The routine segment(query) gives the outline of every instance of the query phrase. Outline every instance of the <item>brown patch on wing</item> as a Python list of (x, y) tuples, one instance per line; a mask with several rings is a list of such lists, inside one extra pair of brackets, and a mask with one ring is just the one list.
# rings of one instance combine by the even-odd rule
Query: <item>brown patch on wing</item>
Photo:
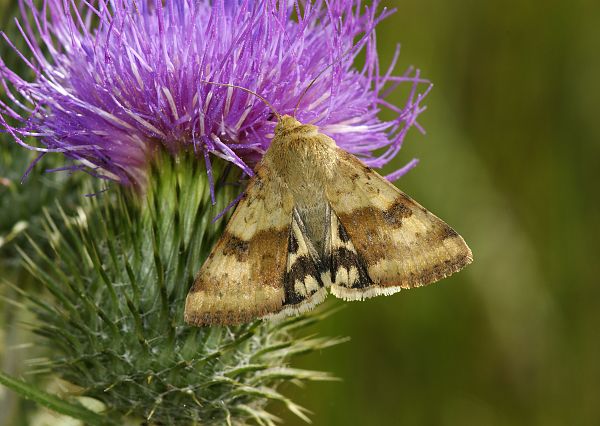
[[(187, 323), (195, 325), (232, 325), (244, 323), (277, 311), (283, 306), (283, 281), (287, 256), (287, 230), (260, 231), (249, 241), (243, 241), (229, 234), (224, 234), (224, 239), (220, 240), (213, 253), (200, 270), (186, 301), (185, 318)], [(243, 255), (231, 248), (242, 246), (245, 250)]]
[(279, 230), (261, 231), (254, 237), (249, 245), (250, 248), (248, 261), (250, 264), (252, 278), (263, 285), (279, 288), (282, 286), (287, 256), (288, 229), (281, 229)]
[(230, 256), (234, 255), (239, 262), (243, 262), (247, 260), (248, 256), (249, 242), (241, 239), (233, 235), (228, 233), (224, 233), (220, 240), (223, 247), (222, 248), (223, 255)]
[(370, 206), (359, 208), (346, 214), (340, 214), (339, 218), (357, 249), (366, 258), (369, 263), (375, 262), (379, 259), (390, 255), (389, 251), (387, 251), (392, 244), (392, 236), (391, 229), (401, 228), (404, 219), (411, 217), (413, 213), (411, 206), (407, 202), (405, 197), (399, 197), (393, 201), (388, 209), (384, 210)]
[[(388, 229), (392, 220), (386, 212), (372, 207), (366, 207), (354, 211), (348, 214), (343, 214), (339, 215), (339, 219), (345, 228), (357, 251), (365, 259), (368, 264), (376, 263), (377, 261), (390, 255), (389, 248), (393, 246), (392, 235)], [(397, 217), (393, 219), (393, 223), (401, 223), (402, 217)]]
[(385, 222), (389, 225), (393, 227), (398, 228), (402, 225), (402, 219), (412, 216), (412, 210), (407, 206), (405, 202), (404, 197), (399, 197), (402, 199), (397, 199), (390, 207), (382, 212), (382, 216)]
[(459, 235), (454, 229), (447, 225), (441, 229), (441, 232), (439, 238), (443, 240), (450, 238), (454, 238), (459, 236)]

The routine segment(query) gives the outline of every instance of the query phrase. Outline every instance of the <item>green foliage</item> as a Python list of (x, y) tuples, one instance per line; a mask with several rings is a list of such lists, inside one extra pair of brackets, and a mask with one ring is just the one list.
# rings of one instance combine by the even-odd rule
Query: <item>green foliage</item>
[(61, 167), (65, 164), (62, 156), (52, 155), (45, 158), (36, 165), (28, 177), (21, 182), (23, 176), (36, 155), (9, 141), (7, 136), (0, 139), (0, 212), (0, 269), (2, 265), (14, 268), (19, 261), (15, 243), (23, 243), (24, 231), (28, 231), (32, 236), (41, 237), (40, 233), (44, 207), (52, 209), (56, 200), (60, 200), (64, 209), (71, 212), (82, 195), (81, 190), (82, 174), (71, 175), (67, 173), (44, 173), (45, 170)]
[[(21, 298), (18, 293), (5, 283), (9, 282), (34, 294), (39, 294), (40, 290), (29, 273), (21, 267), (17, 246), (26, 246), (26, 233), (35, 239), (45, 251), (49, 248), (43, 232), (44, 210), (53, 211), (58, 199), (66, 211), (72, 212), (79, 201), (83, 198), (82, 181), (85, 176), (81, 173), (73, 175), (64, 172), (44, 174), (44, 170), (64, 166), (64, 160), (61, 155), (50, 155), (42, 159), (33, 169), (28, 177), (21, 183), (22, 176), (35, 158), (35, 154), (14, 144), (6, 135), (0, 135), (0, 366), (2, 371), (18, 376), (25, 371), (24, 359), (39, 356), (42, 348), (30, 347), (24, 356), (24, 349), (14, 350), (32, 342), (30, 330), (15, 325), (21, 322), (30, 322), (31, 313), (18, 308)], [(10, 392), (0, 397), (0, 424), (21, 418), (19, 412), (27, 411), (26, 402), (20, 401)], [(7, 299), (14, 303), (6, 303)]]
[(279, 383), (290, 380), (330, 380), (328, 374), (288, 368), (290, 356), (337, 344), (341, 339), (292, 339), (292, 331), (315, 322), (317, 317), (300, 317), (277, 323), (258, 321), (238, 327), (189, 327), (183, 323), (184, 300), (195, 274), (222, 230), (225, 220), (211, 223), (212, 218), (234, 198), (239, 188), (227, 182), (228, 168), (217, 161), (214, 166), (217, 203), (211, 206), (208, 182), (204, 171), (193, 158), (175, 160), (165, 156), (155, 162), (145, 196), (116, 186), (85, 199), (75, 216), (68, 216), (59, 206), (57, 218), (47, 214), (45, 225), (46, 242), (53, 248), (49, 254), (41, 248), (39, 239), (29, 239), (31, 250), (20, 252), (28, 269), (52, 296), (50, 303), (34, 294), (22, 292), (30, 301), (39, 321), (36, 330), (50, 348), (51, 358), (36, 365), (38, 372), (52, 371), (83, 389), (85, 395), (101, 400), (108, 408), (108, 415), (115, 421), (125, 415), (143, 419), (155, 424), (244, 424), (251, 419), (257, 424), (273, 424), (275, 417), (265, 409), (269, 401), (279, 401), (301, 418), (306, 419), (305, 410), (275, 390)]
[(106, 426), (109, 424), (107, 419), (80, 405), (71, 403), (63, 400), (54, 395), (47, 393), (36, 387), (10, 376), (0, 372), (0, 384), (7, 386), (26, 398), (31, 399), (57, 412), (85, 421), (85, 423), (94, 426)]

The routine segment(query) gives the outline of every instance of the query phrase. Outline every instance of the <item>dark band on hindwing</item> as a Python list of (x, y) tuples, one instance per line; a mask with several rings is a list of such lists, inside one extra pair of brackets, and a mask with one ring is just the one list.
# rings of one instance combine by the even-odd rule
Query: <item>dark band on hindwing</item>
[(367, 265), (363, 257), (358, 254), (346, 230), (334, 211), (330, 209), (330, 259), (331, 283), (345, 287), (355, 289), (361, 289), (372, 285), (373, 283), (367, 272)]
[(284, 291), (285, 297), (283, 305), (295, 305), (304, 301), (309, 298), (324, 286), (321, 277), (321, 263), (316, 252), (307, 236), (306, 229), (302, 220), (296, 209), (294, 209), (292, 215), (288, 244), (288, 257), (284, 282)]

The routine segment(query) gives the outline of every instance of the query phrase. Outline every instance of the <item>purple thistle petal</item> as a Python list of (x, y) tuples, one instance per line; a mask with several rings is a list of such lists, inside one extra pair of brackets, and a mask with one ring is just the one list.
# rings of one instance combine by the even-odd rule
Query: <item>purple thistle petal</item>
[(217, 221), (222, 217), (241, 200), (244, 195), (244, 192), (242, 192), (231, 202), (220, 212), (212, 219), (211, 223), (215, 223)]
[(419, 160), (417, 159), (413, 159), (410, 161), (404, 166), (398, 170), (384, 177), (391, 182), (393, 182), (399, 179), (403, 176), (409, 171), (413, 168), (416, 167), (419, 162)]
[(47, 154), (43, 152), (37, 156), (30, 164), (23, 175), (20, 181), (22, 185), (32, 170), (35, 166), (35, 165)]
[(205, 164), (207, 171), (208, 180), (210, 192), (211, 202), (214, 206), (215, 202), (214, 181), (211, 164), (210, 157), (208, 151), (208, 149), (204, 149), (203, 151), (205, 162)]
[[(382, 74), (376, 50), (375, 26), (394, 11), (377, 12), (378, 1), (366, 6), (359, 0), (317, 0), (311, 3), (244, 0), (240, 1), (148, 0), (123, 0), (105, 1), (45, 0), (40, 7), (34, 0), (20, 0), (22, 19), (16, 25), (29, 50), (20, 52), (2, 32), (4, 40), (35, 74), (31, 82), (14, 73), (0, 60), (0, 81), (9, 103), (0, 101), (0, 124), (21, 146), (41, 152), (60, 152), (76, 161), (75, 170), (85, 166), (92, 175), (144, 187), (148, 164), (158, 145), (174, 155), (184, 151), (193, 151), (206, 166), (213, 199), (214, 189), (210, 155), (226, 159), (251, 176), (254, 167), (270, 144), (275, 123), (270, 118), (271, 111), (260, 99), (241, 90), (210, 84), (206, 81), (234, 84), (255, 91), (270, 101), (280, 114), (291, 114), (298, 103), (297, 118), (303, 122), (314, 122), (344, 149), (355, 154), (372, 167), (381, 167), (395, 157), (410, 127), (420, 128), (416, 120), (424, 108), (420, 105), (431, 85), (411, 68), (402, 76), (391, 75), (399, 54), (398, 47), (391, 64)], [(403, 107), (393, 106), (383, 99), (399, 85), (410, 85), (409, 95)], [(381, 121), (377, 115), (383, 107), (397, 115), (390, 121)], [(45, 148), (29, 146), (22, 138), (35, 135)], [(356, 69), (352, 63), (362, 50), (365, 60), (362, 69)], [(392, 175), (401, 176), (408, 165)], [(308, 91), (308, 85), (321, 74)]]

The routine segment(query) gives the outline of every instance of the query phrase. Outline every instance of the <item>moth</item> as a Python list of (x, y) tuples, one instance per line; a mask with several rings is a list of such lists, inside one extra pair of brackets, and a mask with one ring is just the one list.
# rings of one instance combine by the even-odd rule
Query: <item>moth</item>
[(185, 322), (196, 326), (241, 324), (259, 318), (276, 318), (304, 313), (324, 301), (328, 293), (348, 301), (361, 300), (380, 295), (390, 295), (404, 289), (422, 286), (439, 280), (461, 269), (472, 261), (472, 253), (461, 236), (445, 223), (409, 197), (354, 156), (338, 147), (333, 139), (320, 132), (317, 126), (301, 123), (290, 115), (279, 116), (272, 143), (260, 162), (222, 236), (201, 268), (187, 297), (185, 308)]

